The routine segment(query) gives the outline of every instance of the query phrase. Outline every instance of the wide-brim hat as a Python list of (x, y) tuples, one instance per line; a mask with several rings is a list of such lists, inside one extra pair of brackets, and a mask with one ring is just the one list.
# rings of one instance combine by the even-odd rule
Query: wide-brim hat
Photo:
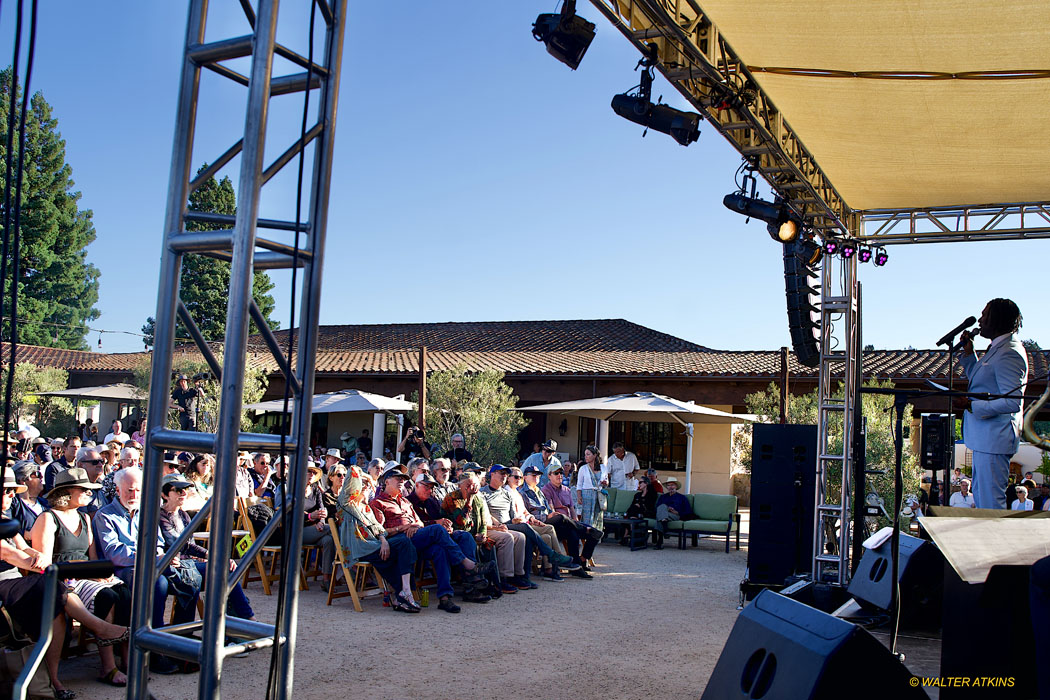
[(541, 445), (541, 449), (556, 452), (558, 444), (555, 440), (549, 439)]
[(164, 454), (163, 463), (172, 465), (177, 466), (180, 464), (174, 452), (165, 452)]
[(32, 445), (35, 446), (43, 444), (47, 444), (47, 440), (45, 438), (41, 437), (37, 437), (32, 440)]
[(18, 483), (11, 468), (6, 468), (4, 476), (4, 489), (11, 488), (15, 489), (16, 493), (22, 493), (27, 490), (27, 486)]
[(680, 481), (674, 477), (670, 477), (664, 481), (663, 484), (665, 487), (673, 483), (679, 488), (683, 487)]
[(352, 438), (354, 436), (348, 431), (344, 432), (340, 435), (340, 440), (342, 441), (346, 441)]
[(103, 485), (91, 481), (88, 477), (86, 470), (78, 467), (72, 467), (56, 475), (53, 487), (46, 495), (47, 498), (52, 498), (56, 492), (65, 489), (75, 487), (83, 488), (93, 490), (101, 489)]
[(310, 464), (307, 468), (309, 477), (308, 483), (311, 484), (315, 483), (322, 479), (324, 475), (324, 471), (320, 468)]
[(329, 448), (325, 453), (325, 457), (334, 457), (338, 459), (342, 458), (341, 451), (337, 448)]

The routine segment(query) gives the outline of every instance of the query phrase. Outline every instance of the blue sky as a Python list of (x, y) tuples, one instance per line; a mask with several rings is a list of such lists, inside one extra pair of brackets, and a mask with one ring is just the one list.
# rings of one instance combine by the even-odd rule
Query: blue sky
[[(636, 50), (586, 2), (578, 10), (597, 24), (597, 36), (576, 73), (551, 58), (529, 33), (537, 13), (554, 10), (554, 3), (351, 2), (343, 62), (321, 317), (326, 324), (596, 318), (622, 318), (718, 349), (772, 349), (789, 344), (780, 251), (761, 226), (723, 208), (721, 199), (732, 190), (740, 156), (711, 128), (702, 125), (700, 141), (686, 148), (615, 116), (608, 101), (638, 82)], [(32, 90), (41, 90), (57, 116), (83, 207), (92, 209), (98, 237), (87, 258), (101, 270), (98, 329), (136, 332), (155, 310), (157, 277), (186, 8), (183, 2), (124, 2), (43, 4)], [(1021, 335), (1050, 346), (1041, 283), (1050, 241), (893, 246), (887, 267), (860, 266), (864, 293), (864, 341), (879, 348), (930, 347), (942, 333), (998, 295), (1015, 299), (1026, 317)], [(243, 89), (205, 73), (195, 163), (215, 158), (239, 135), (243, 118)], [(274, 101), (267, 161), (297, 136), (301, 96)], [(294, 178), (282, 176), (266, 187), (263, 215), (293, 217)], [(247, 31), (234, 2), (213, 1), (215, 39)], [(284, 2), (280, 27), (285, 42), (301, 47), (306, 33), (301, 3)], [(7, 2), (0, 13), (0, 55), (10, 61), (15, 3)], [(102, 338), (105, 352), (142, 350), (140, 338), (108, 332)], [(287, 275), (275, 274), (278, 320), (288, 326)], [(686, 104), (659, 76), (653, 94), (680, 108)]]

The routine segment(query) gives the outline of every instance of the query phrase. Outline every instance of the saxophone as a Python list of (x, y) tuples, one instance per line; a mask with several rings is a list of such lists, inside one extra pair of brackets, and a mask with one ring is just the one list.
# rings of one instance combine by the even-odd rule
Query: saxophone
[(1036, 402), (1029, 407), (1025, 412), (1023, 420), (1023, 433), (1026, 440), (1037, 447), (1045, 451), (1050, 451), (1050, 439), (1045, 438), (1037, 434), (1034, 428), (1034, 422), (1037, 414), (1050, 397), (1050, 381), (1048, 381), (1047, 388)]

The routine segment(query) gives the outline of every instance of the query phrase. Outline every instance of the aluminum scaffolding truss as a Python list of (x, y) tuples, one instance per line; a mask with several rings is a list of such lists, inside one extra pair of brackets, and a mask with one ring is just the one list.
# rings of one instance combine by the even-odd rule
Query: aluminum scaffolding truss
[[(279, 523), (276, 517), (259, 535), (234, 572), (229, 573), (235, 506), (235, 485), (238, 450), (280, 450), (282, 437), (240, 432), (249, 317), (256, 323), (293, 393), (290, 432), (285, 443), (291, 458), (288, 510), (301, 512), (306, 475), (304, 450), (309, 437), (319, 303), (346, 4), (345, 0), (311, 0), (296, 5), (321, 15), (325, 37), (320, 62), (313, 62), (277, 42), (278, 0), (240, 1), (251, 34), (204, 43), (208, 0), (191, 0), (178, 100), (159, 282), (148, 418), (150, 426), (145, 462), (137, 552), (157, 552), (162, 458), (165, 450), (212, 452), (216, 457), (213, 496), (159, 562), (152, 556), (136, 556), (128, 697), (144, 700), (149, 696), (147, 666), (150, 652), (201, 664), (198, 698), (219, 698), (223, 660), (230, 655), (271, 647), (278, 638), (277, 698), (291, 697), (297, 613), (298, 556), (284, 556), (279, 594), (284, 602), (275, 625), (226, 617), (227, 595)], [(166, 429), (177, 319), (189, 331), (222, 387), (215, 434)], [(151, 623), (155, 581), (196, 528), (210, 516), (212, 522), (202, 621), (154, 628)], [(204, 68), (247, 88), (243, 137), (191, 180), (194, 137), (197, 129), (199, 85)], [(183, 255), (206, 255), (231, 262), (224, 352), (221, 366), (178, 296)], [(294, 359), (284, 357), (251, 296), (253, 270), (302, 267), (298, 342)], [(301, 139), (297, 129), (291, 146), (264, 168), (264, 154), (270, 97), (315, 89), (317, 121)], [(303, 179), (309, 184), (302, 222), (258, 219), (262, 186), (312, 143), (314, 152)], [(194, 213), (187, 210), (188, 195), (239, 154), (236, 216)], [(257, 237), (257, 228), (293, 233), (300, 246)], [(303, 518), (288, 518), (293, 553), (300, 550)], [(272, 75), (275, 54), (302, 71), (278, 77)], [(203, 221), (228, 227), (219, 231), (186, 232), (187, 221)], [(244, 76), (223, 62), (250, 57), (250, 73)], [(199, 114), (229, 121), (229, 113)]]
[[(857, 256), (844, 260), (830, 255), (823, 258), (821, 293), (821, 351), (818, 385), (818, 436), (812, 573), (814, 581), (842, 585), (848, 584), (850, 573), (853, 447), (852, 442), (857, 386), (858, 334)], [(833, 430), (840, 427), (842, 437), (840, 449), (834, 449)], [(836, 473), (841, 486), (836, 493), (828, 486)]]
[(875, 245), (947, 242), (1015, 240), (1050, 237), (1050, 202), (1025, 203), (898, 210), (874, 210), (859, 212), (865, 225), (860, 240)]

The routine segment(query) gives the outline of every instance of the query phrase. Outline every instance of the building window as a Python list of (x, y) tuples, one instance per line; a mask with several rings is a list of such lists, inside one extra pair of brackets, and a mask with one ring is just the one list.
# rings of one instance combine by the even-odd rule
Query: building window
[[(610, 421), (609, 448), (616, 442), (623, 442), (626, 450), (635, 454), (642, 468), (653, 468), (663, 471), (685, 471), (687, 440), (685, 429), (676, 423)], [(577, 453), (581, 462), (586, 446), (593, 443), (596, 429), (595, 419), (581, 418), (579, 429), (580, 441)]]

